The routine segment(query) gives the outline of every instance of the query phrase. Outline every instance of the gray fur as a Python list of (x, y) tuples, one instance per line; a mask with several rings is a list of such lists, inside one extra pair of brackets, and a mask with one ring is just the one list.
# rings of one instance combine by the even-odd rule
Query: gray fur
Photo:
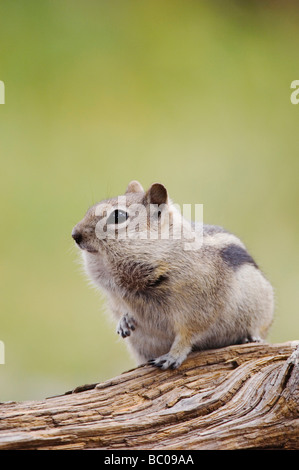
[(248, 263), (258, 268), (258, 267), (254, 260), (244, 248), (235, 244), (232, 244), (225, 247), (220, 250), (220, 255), (224, 261), (226, 263), (235, 270), (244, 264)]
[[(183, 249), (183, 240), (172, 239), (168, 240), (134, 239), (125, 240), (99, 239), (95, 236), (95, 227), (100, 218), (96, 214), (96, 205), (89, 209), (82, 221), (77, 224), (73, 231), (74, 238), (80, 233), (80, 244), (87, 273), (94, 283), (107, 294), (111, 310), (118, 323), (118, 332), (125, 338), (139, 363), (151, 360), (152, 364), (162, 368), (177, 367), (181, 364), (192, 349), (216, 348), (232, 344), (265, 338), (272, 320), (273, 312), (273, 289), (247, 252), (244, 245), (237, 237), (220, 227), (207, 225), (203, 225), (203, 244), (197, 251), (187, 251)], [(130, 182), (126, 193), (128, 209), (132, 204), (141, 203), (146, 205), (154, 198), (165, 203), (172, 220), (176, 220), (178, 216), (172, 203), (168, 198), (166, 189), (155, 184), (145, 193), (139, 182)], [(117, 199), (109, 199), (101, 203), (117, 206)], [(143, 221), (144, 227), (149, 223), (147, 219)]]

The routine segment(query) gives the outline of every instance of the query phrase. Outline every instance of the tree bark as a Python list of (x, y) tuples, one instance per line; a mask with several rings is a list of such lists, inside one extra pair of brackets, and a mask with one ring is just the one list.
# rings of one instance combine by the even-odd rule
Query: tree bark
[(176, 370), (163, 371), (148, 365), (140, 366), (106, 382), (79, 387), (71, 392), (41, 401), (9, 402), (0, 404), (0, 449), (148, 449), (152, 450), (231, 449), (299, 449), (299, 356), (298, 341), (280, 344), (248, 344), (231, 346), (215, 350), (195, 352)]

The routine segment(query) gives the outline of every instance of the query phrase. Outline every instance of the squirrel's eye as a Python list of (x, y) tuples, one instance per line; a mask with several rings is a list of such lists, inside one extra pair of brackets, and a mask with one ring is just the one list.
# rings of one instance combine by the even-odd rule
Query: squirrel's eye
[(128, 219), (129, 215), (126, 211), (116, 209), (110, 214), (107, 220), (107, 224), (120, 224), (124, 222)]

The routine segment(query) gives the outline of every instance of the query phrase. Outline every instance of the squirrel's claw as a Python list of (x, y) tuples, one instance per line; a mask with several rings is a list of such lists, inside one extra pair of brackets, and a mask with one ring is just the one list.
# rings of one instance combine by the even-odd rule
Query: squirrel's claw
[(179, 367), (182, 363), (184, 361), (185, 357), (175, 357), (169, 353), (166, 354), (161, 356), (157, 358), (149, 360), (148, 364), (161, 368), (162, 370), (169, 369), (175, 369)]
[(125, 314), (120, 320), (117, 327), (117, 334), (119, 334), (124, 338), (131, 335), (131, 331), (135, 331), (136, 325), (134, 318), (128, 314)]

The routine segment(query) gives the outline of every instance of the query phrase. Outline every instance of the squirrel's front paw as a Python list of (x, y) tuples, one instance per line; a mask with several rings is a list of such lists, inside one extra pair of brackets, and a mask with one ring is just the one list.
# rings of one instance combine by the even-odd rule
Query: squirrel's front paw
[(149, 360), (148, 363), (164, 370), (169, 368), (171, 369), (175, 369), (179, 367), (182, 363), (184, 360), (186, 356), (185, 355), (177, 357), (174, 357), (172, 354), (168, 353), (166, 354), (161, 356), (157, 358)]
[(131, 335), (131, 331), (134, 331), (136, 327), (136, 323), (133, 317), (128, 314), (125, 314), (120, 320), (117, 327), (117, 334), (119, 334), (124, 338)]

